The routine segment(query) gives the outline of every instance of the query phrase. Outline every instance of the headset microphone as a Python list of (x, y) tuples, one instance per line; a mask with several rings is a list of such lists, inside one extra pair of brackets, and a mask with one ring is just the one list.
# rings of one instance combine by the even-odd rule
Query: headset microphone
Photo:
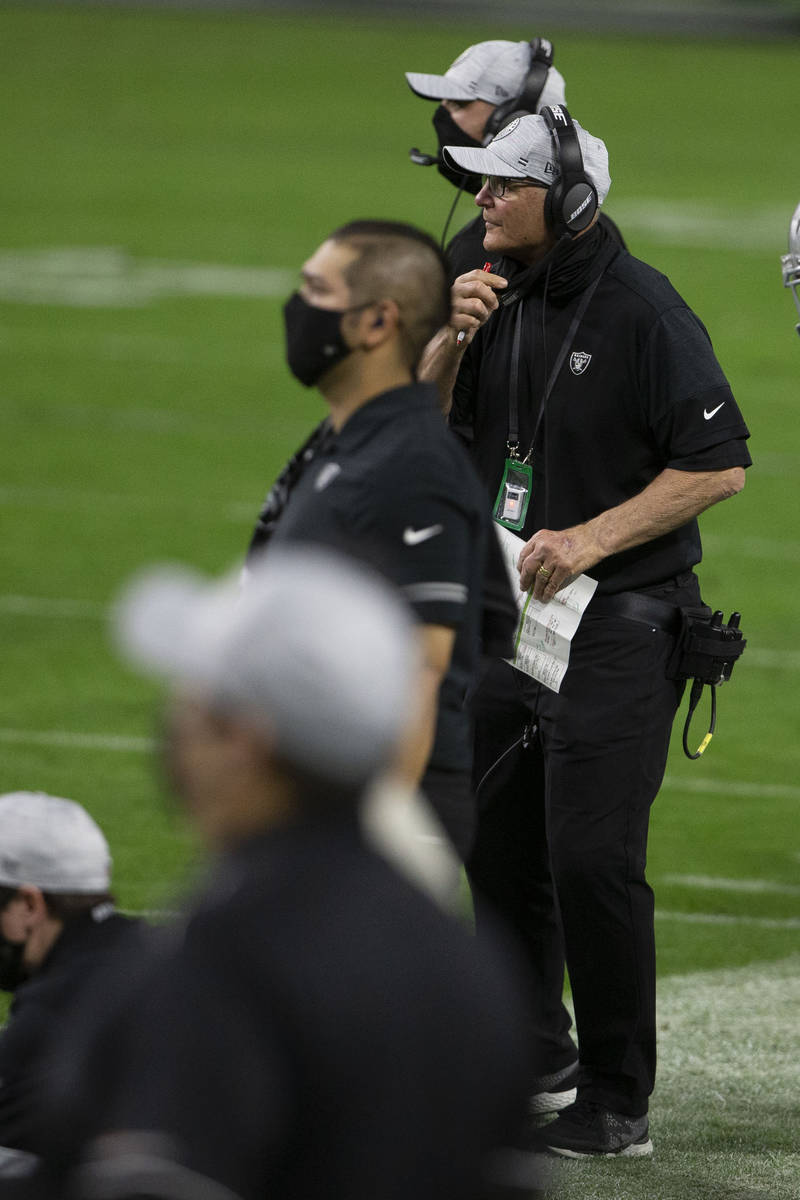
[(410, 149), (409, 154), (411, 161), (417, 165), (424, 166), (436, 165), (439, 160), (438, 155), (433, 155), (425, 154), (415, 147)]

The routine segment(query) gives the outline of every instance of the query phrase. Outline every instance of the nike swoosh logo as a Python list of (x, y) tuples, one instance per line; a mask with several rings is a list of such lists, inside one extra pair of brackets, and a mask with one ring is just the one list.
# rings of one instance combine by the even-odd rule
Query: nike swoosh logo
[(724, 406), (725, 402), (724, 401), (721, 403), (711, 411), (704, 409), (704, 419), (709, 420)]
[(432, 526), (416, 530), (407, 526), (402, 535), (404, 544), (411, 546), (416, 545), (432, 538), (443, 532), (443, 527), (440, 523)]

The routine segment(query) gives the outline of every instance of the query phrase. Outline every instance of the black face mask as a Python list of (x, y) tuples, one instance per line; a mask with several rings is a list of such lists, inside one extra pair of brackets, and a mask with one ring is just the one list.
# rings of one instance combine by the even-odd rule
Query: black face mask
[(0, 935), (0, 989), (7, 991), (13, 991), (28, 978), (28, 972), (23, 963), (23, 958), (26, 942), (13, 942)]
[(312, 387), (324, 373), (351, 353), (352, 348), (345, 343), (341, 330), (341, 321), (344, 314), (352, 309), (338, 310), (324, 309), (308, 304), (297, 291), (287, 301), (283, 310), (285, 328), (287, 361), (291, 371), (300, 382), (308, 387)]
[(457, 146), (469, 148), (481, 148), (482, 143), (467, 135), (456, 123), (451, 114), (444, 106), (440, 104), (435, 111), (432, 119), (439, 145), (439, 152), (437, 166), (439, 173), (456, 187), (462, 187), (475, 196), (481, 187), (481, 179), (479, 175), (466, 174), (444, 162), (442, 151), (444, 146)]

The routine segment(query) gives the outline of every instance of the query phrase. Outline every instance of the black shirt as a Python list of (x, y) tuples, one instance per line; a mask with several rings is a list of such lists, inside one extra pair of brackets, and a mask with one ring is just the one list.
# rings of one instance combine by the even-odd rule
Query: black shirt
[(140, 922), (115, 913), (111, 904), (101, 903), (85, 915), (67, 922), (46, 958), (34, 975), (16, 989), (7, 1025), (0, 1033), (0, 1145), (37, 1153), (41, 1150), (41, 1131), (38, 1124), (40, 1102), (48, 1054), (58, 1043), (70, 1013), (90, 996), (93, 976), (111, 959), (135, 944), (141, 935)]
[[(716, 470), (751, 464), (745, 441), (749, 434), (703, 325), (663, 275), (615, 245), (598, 226), (583, 238), (558, 246), (547, 262), (526, 270), (507, 259), (497, 269), (511, 281), (499, 307), (467, 348), (454, 391), (451, 423), (470, 446), (474, 462), (493, 503), (500, 484), (507, 451), (511, 362), (517, 328), (519, 351), (519, 455), (524, 457), (532, 443), (533, 489), (522, 537), (528, 538), (541, 528), (562, 529), (585, 521), (637, 495), (665, 468), (689, 471)], [(689, 570), (701, 560), (701, 545), (696, 519), (661, 537), (602, 560), (589, 571), (603, 593), (653, 586)], [(589, 283), (600, 280), (575, 334), (567, 345), (571, 323)], [(563, 347), (566, 354), (543, 412), (544, 386)]]
[(216, 1195), (212, 1180), (244, 1200), (377, 1200), (471, 1200), (483, 1195), (482, 1173), (492, 1150), (509, 1141), (522, 1114), (531, 1066), (515, 965), (497, 941), (475, 939), (467, 928), (439, 909), (364, 844), (353, 821), (337, 820), (288, 826), (251, 840), (222, 861), (183, 929), (150, 968), (128, 1011), (128, 1032), (121, 1038), (106, 1020), (105, 1041), (95, 1038), (87, 1053), (76, 1041), (78, 1092), (95, 1112), (82, 1125), (84, 1137), (122, 1129), (158, 1136), (137, 1142), (138, 1152), (83, 1178), (94, 1197)]
[(322, 444), (289, 497), (272, 535), (273, 544), (299, 540), (334, 545), (370, 562), (399, 587), (421, 622), (455, 628), (456, 636), (450, 669), (441, 687), (438, 724), (429, 766), (461, 770), (470, 768), (471, 754), (468, 720), (464, 710), (464, 697), (476, 671), (481, 619), (481, 591), (490, 529), (484, 495), (471, 463), (441, 415), (434, 385), (418, 384), (386, 391), (356, 411), (338, 434)]

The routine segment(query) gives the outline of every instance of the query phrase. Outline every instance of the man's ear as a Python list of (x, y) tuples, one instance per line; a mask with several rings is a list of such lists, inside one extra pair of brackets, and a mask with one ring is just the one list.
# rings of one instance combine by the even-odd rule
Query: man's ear
[(367, 310), (365, 314), (366, 334), (367, 345), (378, 345), (389, 336), (393, 335), (399, 325), (399, 310), (396, 302), (391, 299), (385, 299), (376, 303), (372, 309)]
[(37, 925), (48, 916), (48, 911), (42, 890), (35, 885), (23, 884), (18, 889), (15, 899), (21, 907), (23, 919), (29, 928)]

